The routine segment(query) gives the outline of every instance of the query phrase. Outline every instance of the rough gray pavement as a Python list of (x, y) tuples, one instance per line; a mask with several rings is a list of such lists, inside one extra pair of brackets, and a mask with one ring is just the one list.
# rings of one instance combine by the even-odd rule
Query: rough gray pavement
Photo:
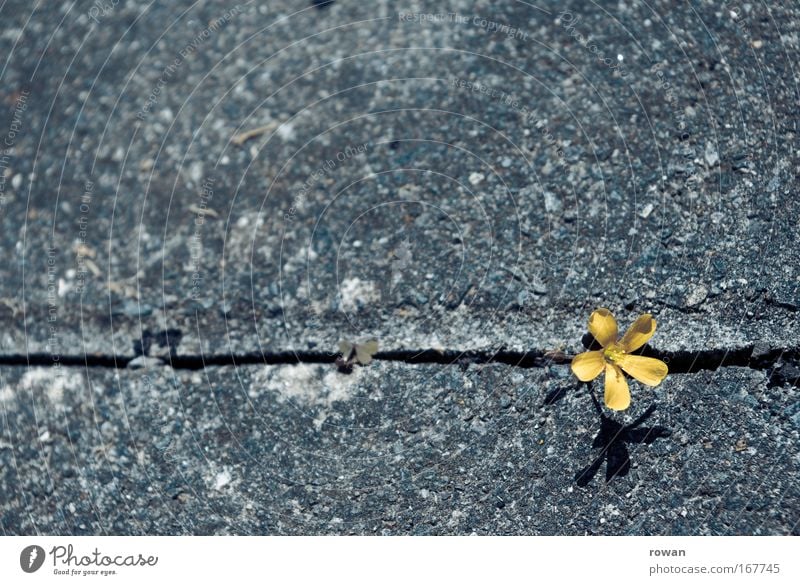
[[(457, 2), (407, 4), (339, 2), (322, 9), (282, 2), (236, 7), (214, 2), (164, 6), (124, 3), (92, 20), (89, 2), (51, 11), (6, 3), (3, 16), (4, 101), (12, 107), (23, 91), (29, 93), (11, 154), (4, 209), (4, 299), (13, 324), (5, 333), (5, 351), (46, 352), (53, 325), (62, 348), (126, 355), (143, 329), (181, 328), (183, 353), (332, 348), (342, 335), (378, 335), (386, 348), (545, 348), (574, 344), (589, 310), (602, 303), (629, 319), (644, 308), (662, 317), (659, 343), (666, 349), (743, 346), (766, 340), (778, 346), (794, 345), (798, 337), (798, 202), (791, 192), (797, 168), (796, 16), (792, 8), (765, 5), (735, 17), (717, 3), (703, 3), (682, 15), (640, 3), (612, 14), (575, 3), (493, 5)], [(242, 131), (266, 126), (268, 132), (237, 147), (230, 140)], [(503, 24), (519, 28), (520, 35), (489, 30)], [(197, 221), (204, 203), (214, 211)]]
[[(786, 534), (796, 530), (800, 500), (798, 442), (800, 412), (791, 388), (768, 387), (763, 374), (741, 368), (669, 377), (659, 389), (636, 392), (627, 423), (656, 402), (658, 408), (626, 445), (631, 464), (628, 473), (606, 483), (608, 463), (602, 460), (597, 475), (581, 487), (574, 478), (603, 452), (592, 445), (601, 425), (585, 387), (579, 391), (564, 368), (524, 370), (498, 364), (465, 368), (378, 363), (348, 376), (322, 365), (209, 368), (201, 372), (177, 372), (165, 367), (117, 375), (111, 370), (91, 370), (62, 377), (49, 367), (5, 371), (2, 393), (2, 488), (6, 501), (0, 518), (5, 534), (329, 534)], [(670, 429), (670, 437), (660, 437), (659, 426)], [(620, 462), (611, 467), (623, 474)]]
[[(0, 440), (0, 528), (7, 533), (574, 533), (789, 533), (797, 531), (800, 262), (800, 201), (797, 197), (798, 8), (790, 3), (627, 3), (612, 8), (580, 2), (335, 2), (323, 7), (294, 2), (75, 2), (52, 8), (13, 0), (0, 5), (0, 247), (0, 365), (4, 433)], [(623, 327), (645, 311), (659, 320), (653, 349), (675, 353), (675, 371), (655, 393), (634, 386), (634, 415), (659, 404), (645, 425), (665, 425), (674, 434), (631, 448), (631, 473), (605, 483), (605, 468), (584, 488), (574, 474), (592, 461), (599, 420), (585, 389), (578, 391), (565, 364), (526, 369), (497, 364), (409, 364), (387, 358), (347, 377), (328, 364), (256, 365), (263, 361), (329, 361), (340, 339), (378, 338), (383, 351), (476, 351), (483, 361), (496, 352), (580, 351), (587, 315), (598, 305), (611, 308)], [(169, 358), (179, 367), (138, 370), (123, 367), (139, 354)], [(541, 407), (554, 385), (572, 388), (563, 400)]]

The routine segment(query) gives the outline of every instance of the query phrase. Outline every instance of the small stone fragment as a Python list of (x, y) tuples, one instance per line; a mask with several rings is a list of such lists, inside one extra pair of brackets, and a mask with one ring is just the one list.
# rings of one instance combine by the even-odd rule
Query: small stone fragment
[(685, 303), (686, 307), (694, 307), (698, 306), (705, 301), (708, 295), (708, 290), (705, 286), (701, 285), (697, 285), (692, 287), (689, 293), (686, 298)]
[(650, 215), (654, 209), (654, 205), (651, 203), (646, 203), (642, 208), (639, 213), (639, 216), (644, 219), (645, 219), (650, 216)]
[(544, 198), (544, 202), (545, 210), (549, 213), (560, 213), (562, 209), (562, 205), (560, 200), (558, 196), (551, 192), (546, 190), (543, 194)]
[(482, 173), (474, 172), (470, 174), (469, 178), (469, 182), (474, 186), (480, 184), (485, 178), (485, 177)]
[(717, 150), (713, 144), (709, 142), (705, 147), (705, 154), (704, 152), (705, 159), (709, 167), (716, 165), (719, 161), (719, 155)]
[(144, 356), (138, 356), (127, 363), (127, 369), (149, 369), (164, 366), (165, 362), (159, 358)]

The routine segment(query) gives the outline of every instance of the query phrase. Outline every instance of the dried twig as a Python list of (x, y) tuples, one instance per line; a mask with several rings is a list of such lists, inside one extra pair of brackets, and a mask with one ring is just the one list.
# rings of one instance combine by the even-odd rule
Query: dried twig
[(271, 122), (264, 126), (249, 130), (238, 134), (230, 140), (239, 147), (249, 140), (264, 134), (278, 127), (276, 122)]

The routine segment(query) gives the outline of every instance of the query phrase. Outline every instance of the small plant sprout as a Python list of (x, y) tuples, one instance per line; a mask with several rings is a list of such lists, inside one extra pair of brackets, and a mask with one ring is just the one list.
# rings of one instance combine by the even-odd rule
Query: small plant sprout
[(588, 329), (602, 348), (596, 351), (588, 351), (577, 355), (572, 359), (571, 368), (576, 377), (583, 382), (589, 382), (605, 371), (605, 389), (604, 394), (605, 404), (608, 408), (619, 411), (627, 409), (630, 404), (630, 391), (623, 371), (641, 383), (650, 386), (656, 386), (661, 383), (668, 373), (668, 366), (659, 359), (637, 355), (631, 353), (644, 346), (653, 335), (656, 328), (656, 320), (649, 314), (640, 315), (630, 327), (622, 338), (618, 340), (618, 329), (616, 320), (608, 309), (598, 308), (591, 315), (588, 321)]
[(340, 370), (351, 371), (355, 363), (365, 366), (371, 364), (374, 354), (378, 353), (378, 340), (372, 339), (361, 343), (354, 343), (344, 340), (339, 342), (339, 348), (341, 356), (336, 358), (336, 363)]

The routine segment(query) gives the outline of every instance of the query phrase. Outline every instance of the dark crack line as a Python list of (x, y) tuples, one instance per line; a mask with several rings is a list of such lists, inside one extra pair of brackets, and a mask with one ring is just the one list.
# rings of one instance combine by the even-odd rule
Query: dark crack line
[[(661, 359), (667, 363), (670, 373), (693, 373), (705, 370), (716, 370), (722, 367), (744, 367), (768, 372), (771, 382), (778, 384), (788, 383), (796, 386), (800, 385), (800, 348), (784, 348), (766, 349), (749, 346), (732, 350), (718, 349), (691, 351), (663, 352), (646, 346), (639, 354)], [(521, 368), (539, 368), (569, 364), (573, 356), (557, 352), (546, 352), (539, 350), (523, 352), (503, 350), (495, 351), (469, 351), (447, 350), (441, 351), (428, 349), (386, 351), (375, 353), (374, 360), (412, 364), (437, 364), (443, 366), (498, 363)], [(230, 365), (239, 366), (249, 365), (334, 364), (339, 353), (308, 351), (282, 351), (284, 352), (198, 355), (175, 354), (159, 358), (174, 369), (199, 370), (205, 367)], [(50, 353), (0, 355), (0, 366), (53, 366), (111, 368), (124, 369), (138, 356), (90, 355), (62, 355), (56, 360)]]

